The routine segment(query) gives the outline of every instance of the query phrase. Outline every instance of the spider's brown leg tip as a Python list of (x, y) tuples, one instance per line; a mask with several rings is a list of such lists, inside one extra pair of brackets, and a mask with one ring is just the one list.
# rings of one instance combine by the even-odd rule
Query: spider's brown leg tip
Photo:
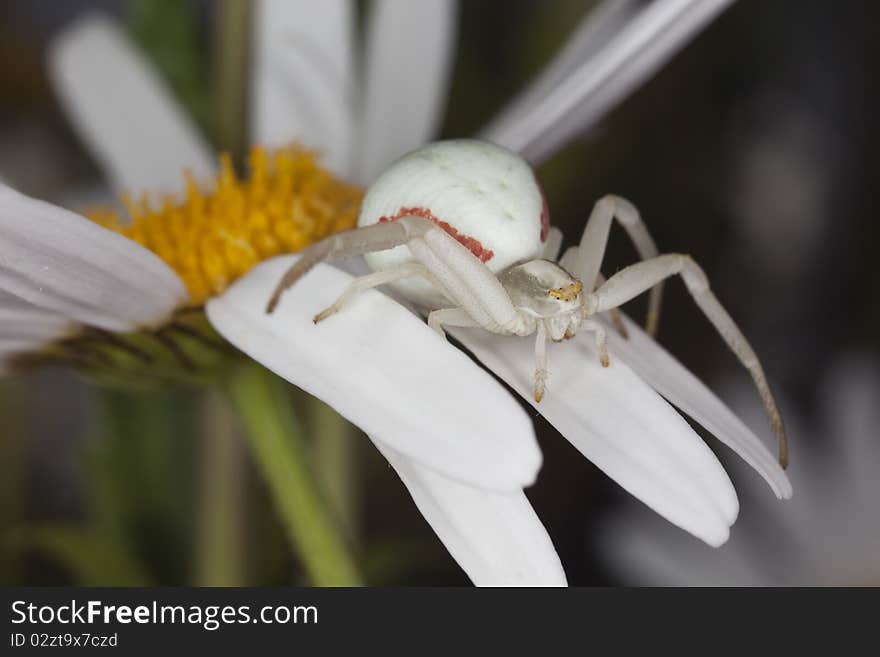
[(779, 445), (778, 458), (779, 464), (782, 469), (786, 470), (789, 464), (789, 457), (788, 452), (787, 439), (783, 438)]
[(649, 313), (646, 319), (646, 323), (645, 328), (646, 332), (650, 337), (655, 338), (658, 330), (658, 323), (659, 318), (656, 312), (650, 312)]
[(787, 469), (789, 463), (788, 450), (788, 439), (782, 419), (776, 412), (771, 419), (771, 425), (772, 429), (776, 435), (779, 444), (778, 451), (778, 459), (780, 466), (783, 470)]

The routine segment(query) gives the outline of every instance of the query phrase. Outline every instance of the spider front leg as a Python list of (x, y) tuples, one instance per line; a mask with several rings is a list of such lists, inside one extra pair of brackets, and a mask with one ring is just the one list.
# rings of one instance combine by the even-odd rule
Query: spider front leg
[(581, 324), (580, 329), (589, 331), (594, 334), (595, 341), (600, 363), (602, 367), (609, 367), (610, 361), (607, 345), (606, 333), (604, 328), (600, 322), (588, 319), (584, 319)]
[(788, 459), (787, 439), (782, 419), (760, 362), (753, 349), (739, 328), (709, 288), (709, 283), (704, 271), (686, 254), (666, 254), (625, 268), (613, 276), (603, 285), (585, 297), (584, 304), (587, 314), (606, 311), (621, 305), (673, 275), (680, 274), (694, 300), (750, 374), (757, 388), (779, 445), (779, 462), (783, 468), (787, 467)]
[[(535, 401), (540, 403), (544, 396), (546, 384), (549, 374), (547, 366), (546, 348), (548, 331), (544, 321), (538, 321), (536, 327), (535, 354), (534, 395)], [(580, 330), (586, 330), (594, 334), (597, 349), (601, 366), (607, 368), (610, 364), (605, 329), (599, 322), (585, 318), (580, 325)]]
[(332, 235), (311, 245), (302, 251), (298, 260), (282, 277), (268, 303), (266, 313), (272, 313), (284, 292), (319, 263), (327, 260), (388, 249), (404, 244), (436, 227), (431, 221), (415, 216), (408, 216), (392, 222), (380, 223), (355, 229)]
[(428, 326), (436, 332), (446, 340), (446, 333), (443, 326), (471, 328), (480, 326), (463, 308), (448, 308), (435, 310), (430, 312), (427, 319)]
[(412, 276), (422, 276), (430, 282), (434, 283), (430, 273), (424, 265), (414, 262), (408, 262), (392, 269), (377, 272), (355, 278), (333, 304), (316, 315), (313, 319), (315, 324), (340, 311), (345, 304), (364, 291), (376, 287), (398, 280)]
[[(559, 261), (559, 265), (563, 267), (566, 271), (575, 275), (579, 268), (579, 249), (576, 245), (567, 249)], [(613, 308), (608, 311), (608, 315), (611, 322), (620, 335), (625, 339), (629, 339), (629, 334), (620, 312), (617, 308)], [(596, 277), (596, 282), (592, 291), (604, 284), (606, 280), (602, 274), (598, 273)]]
[[(612, 221), (616, 219), (626, 231), (642, 260), (648, 260), (658, 255), (657, 247), (639, 213), (633, 204), (623, 198), (613, 195), (608, 195), (599, 200), (595, 205), (586, 224), (571, 272), (581, 280), (585, 290), (591, 291), (596, 288), (609, 236)], [(654, 286), (651, 292), (645, 330), (652, 336), (656, 334), (662, 297), (662, 282)]]
[(319, 321), (337, 311), (353, 295), (363, 290), (411, 275), (422, 275), (459, 307), (435, 316), (431, 327), (441, 332), (440, 324), (478, 326), (494, 332), (507, 333), (519, 326), (519, 318), (508, 294), (494, 273), (472, 253), (434, 223), (419, 216), (405, 216), (393, 221), (376, 224), (333, 235), (310, 246), (301, 252), (298, 260), (283, 276), (269, 302), (267, 312), (271, 313), (279, 301), (281, 294), (320, 262), (333, 258), (385, 250), (405, 243), (418, 262), (405, 264), (392, 270), (378, 272), (356, 279), (335, 303), (314, 318)]
[(547, 331), (544, 322), (538, 322), (537, 326), (535, 346), (535, 362), (534, 385), (533, 391), (535, 401), (539, 403), (542, 401), (545, 391), (545, 387), (548, 376), (546, 354)]
[(519, 322), (519, 317), (507, 292), (497, 277), (479, 258), (439, 227), (435, 226), (422, 236), (408, 242), (408, 249), (429, 271), (437, 287), (459, 308), (479, 326), (492, 332), (506, 334), (514, 331)]
[[(618, 308), (613, 308), (608, 310), (608, 315), (610, 320), (622, 338), (627, 339), (629, 338), (629, 334), (622, 317), (622, 314)], [(597, 280), (596, 287), (601, 287), (606, 281), (603, 275), (599, 273)]]

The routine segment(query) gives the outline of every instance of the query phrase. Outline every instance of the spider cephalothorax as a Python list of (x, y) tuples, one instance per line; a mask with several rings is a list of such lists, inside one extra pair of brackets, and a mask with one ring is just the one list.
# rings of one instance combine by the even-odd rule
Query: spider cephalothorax
[[(759, 360), (742, 333), (710, 289), (704, 272), (689, 256), (675, 253), (660, 255), (635, 207), (621, 197), (607, 196), (597, 202), (587, 222), (579, 246), (569, 249), (560, 263), (555, 262), (561, 238), (548, 233), (546, 202), (532, 170), (519, 156), (497, 146), (472, 139), (433, 143), (400, 159), (374, 182), (365, 197), (356, 229), (329, 237), (308, 247), (279, 283), (266, 311), (271, 312), (284, 291), (321, 260), (364, 253), (374, 273), (355, 279), (334, 304), (314, 317), (317, 323), (339, 310), (349, 298), (363, 290), (387, 284), (428, 312), (428, 325), (444, 336), (444, 327), (479, 327), (497, 334), (524, 336), (535, 334), (535, 400), (543, 398), (547, 378), (546, 340), (561, 341), (583, 330), (593, 332), (602, 364), (608, 366), (605, 327), (598, 317), (649, 290), (648, 332), (656, 331), (663, 280), (679, 273), (692, 297), (751, 374), (780, 443), (780, 463), (787, 464), (787, 448), (783, 424)], [(600, 269), (612, 221), (616, 220), (625, 228), (643, 261), (621, 270), (605, 282)]]

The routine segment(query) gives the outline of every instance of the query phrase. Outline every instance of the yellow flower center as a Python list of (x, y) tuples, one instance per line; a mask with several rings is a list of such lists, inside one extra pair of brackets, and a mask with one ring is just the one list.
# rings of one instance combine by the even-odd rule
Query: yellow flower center
[(92, 220), (141, 244), (161, 257), (185, 282), (194, 305), (201, 305), (210, 297), (220, 293), (258, 262), (278, 254), (297, 251), (327, 235), (354, 227), (363, 193), (362, 188), (342, 182), (317, 164), (315, 154), (301, 148), (291, 148), (268, 153), (260, 148), (253, 148), (249, 159), (250, 171), (246, 179), (237, 179), (229, 155), (220, 156), (221, 169), (212, 192), (203, 191), (189, 173), (185, 200), (167, 195), (156, 208), (144, 195), (138, 201), (130, 197), (124, 199), (130, 218), (114, 210), (103, 209), (86, 212)]

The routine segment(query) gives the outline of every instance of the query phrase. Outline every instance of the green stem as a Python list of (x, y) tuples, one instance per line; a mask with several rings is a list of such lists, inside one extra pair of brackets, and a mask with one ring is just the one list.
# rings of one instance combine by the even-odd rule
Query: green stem
[(269, 487), (288, 536), (315, 585), (324, 586), (349, 586), (361, 584), (361, 578), (326, 502), (321, 495), (308, 465), (308, 446), (288, 400), (286, 384), (266, 370), (254, 364), (246, 364), (232, 374), (227, 381), (228, 390), (243, 422), (254, 461)]
[(312, 446), (316, 477), (324, 490), (333, 509), (350, 539), (355, 539), (359, 533), (357, 504), (359, 477), (357, 456), (361, 437), (356, 435), (352, 426), (331, 407), (317, 399), (311, 397), (307, 408), (309, 425), (311, 433), (316, 439)]
[(220, 148), (232, 154), (234, 163), (240, 161), (247, 147), (247, 122), (248, 76), (250, 60), (250, 0), (220, 0), (217, 5), (217, 13), (214, 44), (215, 94), (218, 110), (218, 140)]
[(245, 522), (242, 457), (242, 442), (234, 418), (225, 399), (212, 390), (207, 394), (202, 411), (202, 425), (199, 440), (199, 456), (198, 521), (196, 541), (196, 586), (241, 586), (245, 584), (244, 549)]

